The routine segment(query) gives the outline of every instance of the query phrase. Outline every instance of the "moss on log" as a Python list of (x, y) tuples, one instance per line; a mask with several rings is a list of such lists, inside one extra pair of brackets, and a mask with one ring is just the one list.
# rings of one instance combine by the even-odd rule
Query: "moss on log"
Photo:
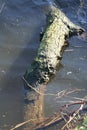
[(72, 36), (76, 35), (80, 34), (79, 35), (83, 33), (85, 31), (82, 28), (72, 23), (65, 15), (62, 11), (57, 8), (52, 6), (48, 14), (47, 15), (47, 26), (45, 31), (41, 40), (40, 46), (38, 50), (37, 56), (36, 57), (31, 65), (31, 67), (27, 69), (26, 73), (25, 73), (24, 77), (27, 82), (34, 87), (36, 87), (41, 84), (46, 83), (48, 83), (50, 79), (54, 74), (55, 76), (56, 71), (60, 64), (60, 60), (62, 59), (63, 52), (68, 39), (69, 38)]

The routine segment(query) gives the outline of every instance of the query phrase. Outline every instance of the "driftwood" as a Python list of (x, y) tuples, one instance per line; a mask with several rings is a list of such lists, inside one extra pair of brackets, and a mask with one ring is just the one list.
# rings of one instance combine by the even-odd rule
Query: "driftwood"
[[(44, 84), (48, 83), (52, 76), (53, 77), (55, 74), (57, 69), (59, 68), (61, 59), (62, 59), (63, 52), (65, 48), (66, 45), (68, 45), (67, 39), (71, 37), (71, 36), (78, 35), (82, 34), (84, 31), (82, 28), (72, 23), (65, 15), (62, 11), (57, 8), (52, 6), (47, 16), (47, 26), (45, 32), (42, 34), (40, 35), (42, 36), (40, 46), (38, 50), (37, 56), (36, 57), (31, 65), (32, 66), (28, 69), (27, 70), (24, 76), (25, 80), (31, 85), (34, 87), (36, 87), (41, 84), (46, 83)], [(27, 85), (26, 86), (26, 88), (29, 88)]]
[[(24, 122), (19, 124), (20, 125), (15, 126), (12, 130), (16, 129), (14, 128), (19, 128), (20, 126), (25, 125), (23, 130), (30, 130), (33, 128), (31, 127), (36, 128), (36, 125), (40, 123), (41, 121), (43, 124), (44, 116), (44, 106), (43, 101), (44, 103), (44, 97), (45, 85), (41, 85), (44, 83), (47, 83), (50, 79), (51, 77), (55, 75), (57, 69), (59, 68), (61, 59), (62, 59), (62, 55), (65, 48), (68, 44), (67, 39), (72, 36), (75, 35), (80, 34), (84, 31), (81, 27), (77, 26), (70, 21), (60, 10), (52, 6), (47, 16), (47, 26), (45, 32), (41, 33), (41, 36), (40, 41), (41, 39), (40, 47), (39, 47), (37, 55), (33, 62), (31, 66), (26, 72), (23, 78), (25, 84), (24, 84), (26, 89), (32, 88), (33, 86), (33, 89), (30, 89), (30, 91), (26, 90), (24, 97), (25, 104), (24, 109)], [(49, 122), (46, 126), (46, 127), (50, 126), (50, 124)], [(39, 90), (35, 88), (37, 85), (39, 89)], [(56, 120), (58, 121), (62, 120), (60, 119), (61, 120)], [(30, 84), (30, 88), (29, 86)], [(34, 91), (35, 90), (37, 91)]]
[[(81, 34), (85, 31), (82, 28), (72, 23), (65, 15), (65, 14), (55, 7), (52, 6), (47, 16), (47, 26), (45, 31), (40, 34), (41, 37), (40, 38), (41, 41), (39, 49), (36, 57), (31, 65), (31, 67), (27, 69), (26, 73), (24, 75), (23, 79), (25, 84), (24, 85), (25, 89), (30, 89), (28, 90), (24, 90), (26, 91), (25, 98), (24, 117), (24, 124), (26, 125), (24, 128), (24, 130), (28, 130), (35, 129), (40, 130), (37, 128), (43, 127), (43, 129), (50, 126), (57, 121), (57, 122), (62, 121), (62, 118), (56, 118), (56, 120), (54, 119), (50, 122), (48, 122), (44, 127), (43, 122), (44, 121), (48, 121), (44, 119), (44, 107), (43, 101), (44, 103), (44, 97), (45, 85), (42, 85), (48, 83), (50, 79), (54, 76), (57, 70), (60, 66), (60, 62), (62, 58), (63, 53), (65, 49), (68, 44), (68, 38), (72, 37), (70, 36), (79, 35)], [(40, 122), (42, 122), (42, 126), (40, 124)], [(54, 121), (55, 120), (55, 122), (51, 122)], [(33, 88), (36, 87), (38, 88)]]

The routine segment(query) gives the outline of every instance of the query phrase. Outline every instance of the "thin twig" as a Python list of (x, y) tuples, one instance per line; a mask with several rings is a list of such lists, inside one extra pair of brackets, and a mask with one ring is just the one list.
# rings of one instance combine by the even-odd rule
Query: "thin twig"
[(70, 117), (69, 121), (63, 126), (61, 130), (62, 130), (66, 129), (64, 128), (68, 126), (68, 125), (75, 117), (79, 112), (80, 111), (83, 109), (84, 104), (81, 104), (80, 108), (74, 113), (72, 117)]
[(66, 110), (66, 108), (67, 108), (74, 105), (86, 105), (87, 104), (87, 100), (83, 101), (74, 101), (76, 102), (73, 101), (72, 103), (63, 105), (60, 109), (62, 111)]
[[(29, 120), (28, 120), (18, 124), (9, 130), (14, 130), (30, 122), (37, 120), (38, 119), (31, 119)], [(44, 120), (45, 121), (40, 122), (41, 123), (45, 122), (46, 119), (47, 120), (50, 118), (45, 118)], [(39, 118), (39, 120), (41, 120), (44, 118)]]
[(43, 93), (42, 93), (33, 87), (28, 83), (24, 77), (22, 77), (22, 78), (26, 84), (28, 86), (37, 93), (41, 95), (43, 95)]
[[(68, 113), (68, 116), (67, 113), (65, 113), (62, 111), (62, 115), (61, 115), (62, 117), (59, 116), (61, 114), (58, 112), (55, 117), (54, 116), (52, 116), (47, 119), (50, 119), (49, 123), (48, 121), (44, 121), (44, 123), (41, 124), (39, 124), (39, 128), (44, 128), (44, 127), (48, 127), (52, 125), (61, 121), (65, 121), (67, 124), (66, 126), (68, 128), (68, 126), (67, 126), (74, 118), (80, 112), (83, 110), (83, 106), (84, 104), (87, 104), (83, 102), (80, 101), (80, 102), (75, 102), (75, 103), (70, 104), (70, 105), (68, 104), (68, 105), (64, 105), (67, 106), (66, 108), (72, 105), (78, 105), (81, 104), (80, 108), (78, 110), (71, 113)], [(66, 119), (69, 119), (69, 121), (67, 122), (67, 120)], [(45, 122), (48, 122), (48, 123), (45, 123)], [(73, 115), (72, 117), (71, 115)], [(38, 128), (38, 125), (37, 128)], [(65, 114), (63, 115), (63, 114)], [(69, 118), (70, 118), (70, 119)]]
[[(39, 128), (46, 128), (59, 123), (59, 122), (64, 121), (67, 123), (66, 117), (68, 120), (70, 116), (70, 121), (72, 121), (74, 118), (73, 116), (72, 120), (71, 119), (70, 115), (76, 116), (82, 109), (83, 111), (83, 107), (80, 107), (79, 111), (76, 111), (71, 113), (67, 115), (68, 114), (64, 113), (64, 117), (62, 114), (60, 117), (56, 116), (58, 117), (49, 117), (49, 119), (51, 119), (48, 123), (44, 123), (46, 122), (48, 121), (44, 121), (43, 125), (42, 123), (40, 126), (40, 123), (38, 128), (38, 126), (33, 128), (35, 129), (33, 130), (37, 130)], [(69, 127), (67, 126), (66, 126), (67, 128)], [(57, 114), (58, 116), (58, 112)], [(83, 105), (83, 104), (82, 103), (82, 105)], [(59, 114), (60, 115), (60, 112)], [(54, 118), (54, 119), (53, 120), (53, 118)], [(69, 121), (69, 123), (70, 123), (70, 122)]]
[[(24, 77), (21, 78), (23, 79), (27, 86), (28, 86), (37, 93), (41, 95), (47, 95), (47, 96), (50, 95), (50, 96), (57, 96), (57, 98), (60, 98), (69, 94), (73, 93), (73, 92), (76, 92), (76, 91), (82, 91), (82, 89), (75, 89), (75, 90), (70, 90), (69, 92), (67, 89), (57, 93), (54, 94), (53, 93), (47, 93), (47, 94), (42, 93), (38, 90), (29, 84)], [(68, 91), (68, 92), (67, 91)]]
[(71, 89), (70, 92), (67, 88), (66, 90), (64, 90), (60, 92), (56, 95), (59, 95), (55, 98), (58, 99), (62, 97), (65, 96), (67, 97), (69, 94), (80, 91), (84, 91), (84, 89)]
[(60, 118), (58, 117), (53, 118), (50, 122), (49, 121), (46, 125), (45, 123), (45, 127), (48, 126), (53, 123)]
[(1, 14), (5, 5), (5, 3), (3, 3), (0, 10), (0, 14)]
[(75, 50), (73, 49), (66, 49), (65, 52), (73, 52)]
[[(33, 128), (33, 130), (38, 129), (36, 128), (49, 127), (51, 125), (55, 124), (57, 121), (57, 123), (61, 121), (65, 120), (65, 118), (67, 115), (66, 115), (62, 117), (58, 117), (58, 112), (56, 117), (51, 116), (44, 119), (44, 121), (43, 121), (38, 124), (35, 125), (37, 126)], [(84, 103), (83, 105), (82, 103), (80, 107), (77, 111), (75, 111), (72, 117), (70, 117), (69, 121), (68, 121), (66, 125), (65, 123), (64, 129), (74, 118), (83, 108)], [(18, 124), (14, 127), (9, 130), (14, 130), (32, 121), (35, 121), (37, 119), (31, 119), (29, 120), (28, 120), (24, 122)], [(48, 122), (49, 119), (50, 119), (52, 120)], [(68, 115), (72, 115), (71, 113)], [(39, 118), (42, 119), (44, 118)], [(44, 123), (47, 122), (49, 123)], [(39, 126), (40, 127), (38, 127), (38, 126)], [(62, 128), (62, 130), (63, 130), (63, 129)]]
[(31, 119), (29, 120), (28, 120), (18, 124), (14, 127), (9, 130), (14, 130), (28, 123), (32, 121), (35, 121), (37, 119)]
[[(87, 98), (80, 98), (76, 97), (68, 96), (70, 98), (75, 99), (73, 100), (85, 101), (87, 100)], [(71, 102), (70, 100), (69, 102)]]
[(28, 86), (37, 93), (41, 95), (47, 95), (56, 96), (58, 94), (49, 93), (45, 94), (40, 92), (40, 91), (36, 89), (28, 83), (24, 77), (22, 77), (22, 78), (25, 82), (27, 86)]

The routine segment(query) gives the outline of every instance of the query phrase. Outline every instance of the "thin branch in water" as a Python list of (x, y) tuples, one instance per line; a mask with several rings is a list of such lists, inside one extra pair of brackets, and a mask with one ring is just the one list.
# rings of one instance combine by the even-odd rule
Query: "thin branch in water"
[(23, 76), (22, 78), (26, 84), (28, 86), (37, 93), (41, 95), (47, 95), (56, 96), (58, 94), (48, 93), (46, 94), (42, 93), (38, 90), (29, 84)]
[(62, 128), (61, 130), (64, 130), (66, 126), (67, 128), (68, 125), (76, 116), (83, 108), (84, 104), (81, 104), (80, 108), (72, 115), (74, 116), (70, 116), (69, 120), (67, 122)]
[[(66, 114), (65, 112), (63, 116), (63, 112), (61, 116), (60, 117), (60, 113), (57, 113), (55, 117), (54, 115), (49, 117), (48, 117), (44, 119), (45, 120), (41, 122), (35, 125), (37, 126), (31, 129), (35, 130), (39, 128), (44, 128), (51, 127), (49, 126), (56, 124), (54, 123), (58, 123), (62, 121), (65, 121), (66, 123), (62, 129), (60, 130), (65, 130), (63, 128), (67, 127), (68, 129), (68, 124), (74, 119), (79, 112), (83, 110), (83, 105), (85, 104), (81, 104), (80, 108), (76, 111), (69, 114), (69, 112), (67, 116), (67, 112)], [(28, 120), (24, 122), (18, 124), (14, 127), (9, 130), (14, 130), (32, 121), (35, 121), (37, 119), (30, 119), (32, 120)], [(66, 116), (69, 120), (67, 122), (66, 118)], [(69, 104), (68, 107), (70, 106)], [(42, 119), (44, 118), (39, 118)], [(78, 102), (77, 104), (79, 104)], [(76, 105), (75, 103), (74, 105)], [(74, 116), (71, 116), (72, 115)]]
[(84, 91), (84, 89), (69, 89), (71, 90), (66, 89), (66, 90), (61, 91), (57, 93), (57, 95), (56, 99), (58, 99), (62, 97), (67, 96), (72, 93), (82, 91)]
[[(66, 113), (61, 112), (61, 116), (65, 122), (66, 124), (67, 122), (67, 121), (66, 117), (70, 118), (69, 117)], [(67, 124), (66, 128), (67, 126), (67, 129), (69, 129)]]
[[(81, 98), (69, 96), (67, 97), (71, 98), (75, 100), (84, 101), (86, 101), (87, 100), (87, 96), (86, 98), (84, 97), (85, 98)], [(70, 101), (69, 100), (69, 102), (70, 102)], [(74, 100), (74, 102), (75, 102), (75, 101)]]
[(41, 91), (39, 91), (33, 87), (28, 83), (24, 77), (22, 77), (22, 78), (26, 84), (28, 86), (37, 93), (41, 95), (42, 95), (44, 94), (39, 92)]
[(75, 50), (73, 49), (66, 49), (65, 52), (73, 52)]
[(0, 14), (1, 14), (4, 8), (5, 4), (6, 3), (3, 3), (0, 9)]
[(68, 104), (66, 104), (61, 107), (61, 111), (63, 107), (63, 111), (65, 107), (65, 110), (67, 108), (74, 105), (80, 105), (81, 104), (86, 105), (87, 103), (87, 101), (78, 101)]
[[(82, 49), (86, 48), (85, 49), (87, 48), (83, 46), (75, 46), (71, 45), (72, 48), (84, 48)], [(69, 49), (72, 50), (74, 49)]]
[[(84, 109), (83, 106), (87, 104), (87, 100), (83, 101), (77, 101), (70, 104), (67, 104), (62, 107), (66, 107), (63, 109), (59, 109), (61, 110), (61, 114), (60, 116), (60, 112), (56, 113), (55, 117), (54, 115), (51, 117), (48, 118), (51, 119), (43, 122), (45, 123), (39, 124), (39, 128), (37, 124), (37, 129), (40, 128), (46, 128), (51, 126), (55, 124), (56, 122), (58, 125), (59, 122), (64, 121), (66, 122), (64, 129), (66, 126), (68, 130), (69, 128), (69, 126), (68, 126), (71, 121), (73, 121), (76, 116)], [(80, 108), (71, 113), (68, 113), (64, 112), (65, 109), (73, 105), (80, 105)], [(68, 118), (68, 122), (67, 120)]]
[(46, 125), (45, 123), (45, 127), (48, 126), (53, 123), (60, 118), (58, 117), (53, 118), (50, 122), (49, 121)]
[(35, 121), (35, 119), (31, 119), (29, 120), (28, 120), (18, 124), (14, 127), (9, 130), (14, 130), (28, 123), (32, 121)]
[[(36, 119), (31, 119), (29, 120), (28, 120), (18, 124), (9, 130), (14, 130), (32, 121), (38, 120)], [(44, 118), (40, 118), (40, 120), (42, 119)]]
[[(74, 92), (82, 91), (82, 89), (74, 89), (74, 90), (71, 90), (69, 91), (67, 89), (62, 91), (54, 94), (53, 93), (47, 93), (47, 94), (42, 93), (40, 91), (33, 87), (33, 86), (30, 85), (26, 80), (24, 77), (22, 77), (23, 81), (26, 83), (27, 86), (28, 86), (37, 93), (41, 95), (44, 95), (44, 96), (47, 95), (47, 96), (50, 95), (50, 96), (57, 96), (57, 98), (62, 98), (64, 96), (68, 95), (69, 94), (73, 93)], [(67, 92), (68, 91), (68, 92)]]

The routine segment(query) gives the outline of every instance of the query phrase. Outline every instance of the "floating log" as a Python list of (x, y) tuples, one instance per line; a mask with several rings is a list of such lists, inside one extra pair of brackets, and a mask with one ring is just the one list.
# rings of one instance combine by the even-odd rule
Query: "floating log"
[[(47, 15), (47, 26), (45, 32), (42, 32), (44, 33), (40, 35), (43, 36), (40, 38), (41, 40), (40, 46), (38, 50), (37, 56), (36, 57), (31, 65), (31, 67), (27, 69), (25, 75), (24, 73), (24, 78), (28, 83), (34, 87), (38, 87), (36, 86), (43, 84), (47, 84), (49, 81), (55, 74), (60, 65), (60, 62), (62, 58), (63, 53), (65, 48), (68, 44), (67, 40), (72, 36), (76, 35), (80, 35), (85, 31), (81, 27), (76, 25), (69, 20), (62, 11), (57, 8), (53, 6), (50, 9), (49, 13)], [(26, 88), (28, 88), (30, 87), (26, 85)]]

